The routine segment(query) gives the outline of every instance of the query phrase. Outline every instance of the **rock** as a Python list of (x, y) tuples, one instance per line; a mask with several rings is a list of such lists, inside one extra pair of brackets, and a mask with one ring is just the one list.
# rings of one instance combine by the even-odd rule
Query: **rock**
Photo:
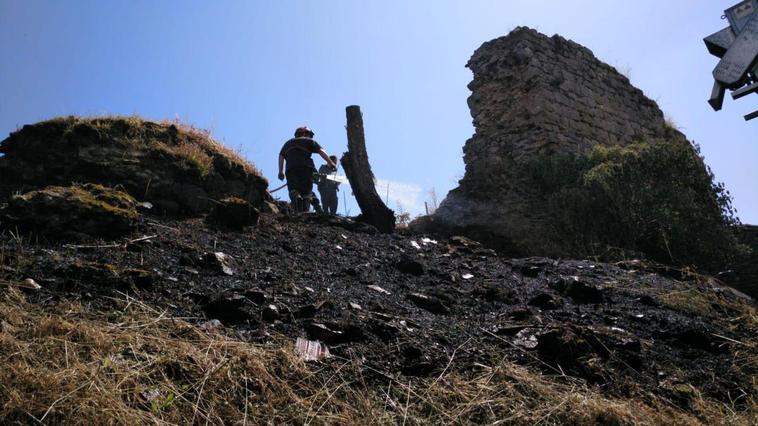
[(433, 363), (428, 361), (422, 361), (420, 362), (416, 362), (405, 365), (402, 366), (402, 374), (406, 376), (415, 377), (427, 377), (431, 375), (438, 367)]
[(85, 283), (96, 283), (100, 287), (113, 287), (120, 286), (127, 287), (131, 284), (131, 280), (127, 277), (126, 281), (122, 275), (123, 271), (111, 264), (87, 261), (77, 259), (61, 268), (64, 275), (67, 279), (71, 279)]
[(135, 287), (141, 289), (148, 289), (153, 287), (155, 280), (154, 274), (146, 270), (136, 269), (123, 270), (122, 274), (130, 278)]
[(234, 275), (234, 269), (231, 267), (232, 259), (229, 255), (227, 255), (221, 252), (216, 252), (212, 253), (206, 253), (203, 257), (203, 262), (205, 266), (217, 272), (230, 276)]
[(402, 345), (400, 349), (403, 356), (406, 360), (415, 360), (420, 359), (423, 355), (423, 350), (419, 346), (409, 343), (405, 343), (407, 344)]
[(540, 272), (544, 269), (535, 265), (521, 265), (514, 268), (520, 272), (524, 277), (535, 278), (539, 276)]
[(370, 331), (384, 341), (387, 341), (396, 336), (401, 330), (397, 325), (391, 322), (387, 322), (379, 320), (373, 319), (369, 321), (369, 327)]
[(695, 325), (687, 325), (674, 331), (670, 331), (665, 334), (668, 338), (673, 338), (675, 343), (682, 347), (696, 349), (713, 353), (729, 353), (729, 346), (723, 343), (727, 342), (717, 340), (715, 336), (703, 327)]
[(239, 230), (248, 226), (253, 226), (257, 224), (259, 217), (259, 211), (247, 201), (236, 197), (228, 197), (215, 204), (211, 213), (206, 219), (210, 223), (223, 228)]
[(0, 198), (52, 184), (66, 186), (78, 181), (117, 186), (132, 196), (153, 204), (155, 213), (194, 216), (209, 212), (213, 204), (208, 199), (220, 200), (229, 197), (238, 197), (259, 208), (264, 201), (272, 201), (266, 190), (268, 182), (252, 165), (210, 137), (207, 133), (182, 124), (156, 123), (133, 117), (84, 118), (69, 117), (54, 119), (22, 127), (0, 143), (0, 151), (5, 155), (0, 163)]
[(420, 308), (424, 309), (435, 314), (445, 314), (449, 313), (449, 308), (437, 299), (420, 293), (411, 293), (406, 297), (413, 303)]
[(314, 304), (310, 304), (299, 307), (295, 312), (294, 315), (297, 318), (311, 318), (315, 316), (318, 310)]
[(658, 305), (657, 301), (652, 297), (648, 295), (642, 295), (638, 300), (639, 303), (646, 306), (654, 307)]
[(257, 305), (261, 305), (265, 303), (269, 298), (266, 293), (259, 289), (252, 289), (244, 292), (244, 296), (250, 300)]
[(279, 319), (280, 315), (279, 310), (276, 305), (270, 304), (264, 308), (262, 312), (262, 316), (263, 320), (270, 323), (274, 322)]
[(550, 363), (557, 363), (563, 368), (570, 368), (579, 365), (580, 358), (585, 358), (593, 353), (593, 348), (584, 338), (579, 336), (569, 329), (554, 329), (537, 335), (537, 348), (540, 358)]
[(424, 275), (424, 267), (419, 261), (415, 260), (408, 256), (402, 256), (396, 265), (399, 271), (403, 273), (418, 276)]
[(247, 303), (247, 299), (243, 296), (239, 294), (230, 294), (217, 297), (206, 304), (203, 308), (204, 311), (209, 318), (217, 319), (225, 323), (241, 323), (250, 319), (250, 316)]
[(560, 301), (549, 294), (545, 293), (540, 293), (529, 300), (528, 304), (539, 308), (545, 310), (557, 309), (562, 305), (562, 301)]
[(513, 320), (524, 320), (528, 318), (532, 315), (528, 308), (517, 308), (512, 310), (508, 313), (508, 317)]
[(341, 342), (343, 339), (343, 333), (340, 331), (334, 330), (328, 327), (324, 324), (318, 323), (311, 323), (307, 329), (307, 333), (310, 339), (323, 341), (329, 344), (335, 344)]
[(487, 284), (481, 288), (476, 290), (483, 298), (489, 302), (494, 302), (511, 303), (518, 299), (514, 291), (510, 289), (504, 288), (500, 285), (496, 284)]
[(202, 257), (195, 256), (191, 256), (184, 254), (179, 257), (178, 262), (179, 266), (198, 266), (202, 261)]
[(572, 280), (568, 283), (565, 294), (577, 303), (603, 303), (603, 291), (598, 288), (577, 280)]
[(3, 225), (21, 229), (27, 232), (39, 233), (50, 239), (71, 240), (80, 240), (84, 236), (107, 239), (112, 239), (132, 233), (136, 228), (137, 217), (136, 202), (132, 197), (121, 191), (93, 184), (85, 184), (66, 187), (52, 186), (18, 195), (12, 196), (5, 207), (0, 210), (0, 221)]
[(458, 248), (476, 248), (481, 246), (481, 243), (478, 242), (464, 236), (454, 235), (449, 238), (448, 243), (451, 246)]

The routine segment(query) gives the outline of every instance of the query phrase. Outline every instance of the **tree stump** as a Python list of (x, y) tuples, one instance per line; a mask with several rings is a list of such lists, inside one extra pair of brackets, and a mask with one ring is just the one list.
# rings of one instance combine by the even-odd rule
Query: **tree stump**
[(353, 105), (346, 108), (347, 125), (348, 151), (344, 153), (340, 161), (351, 186), (354, 195), (362, 213), (361, 220), (374, 226), (382, 233), (393, 233), (395, 226), (395, 212), (386, 206), (376, 191), (374, 176), (370, 166), (366, 149), (362, 114), (359, 106)]

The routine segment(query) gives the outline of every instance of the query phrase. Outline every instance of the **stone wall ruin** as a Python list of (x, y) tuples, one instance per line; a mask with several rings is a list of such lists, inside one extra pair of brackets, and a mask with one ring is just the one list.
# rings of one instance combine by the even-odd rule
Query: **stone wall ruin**
[(502, 250), (516, 254), (560, 255), (561, 251), (544, 232), (546, 220), (543, 206), (544, 200), (517, 171), (517, 166), (538, 155), (560, 153), (584, 153), (596, 145), (625, 145), (642, 139), (663, 137), (686, 143), (686, 137), (666, 124), (663, 114), (656, 103), (630, 84), (629, 80), (614, 68), (598, 60), (589, 49), (557, 35), (549, 37), (529, 28), (519, 27), (506, 36), (484, 43), (473, 55), (467, 65), (475, 75), (468, 87), (472, 92), (468, 102), (476, 131), (463, 147), (465, 174), (458, 187), (450, 191), (432, 218), (437, 228), (445, 228), (471, 236)]

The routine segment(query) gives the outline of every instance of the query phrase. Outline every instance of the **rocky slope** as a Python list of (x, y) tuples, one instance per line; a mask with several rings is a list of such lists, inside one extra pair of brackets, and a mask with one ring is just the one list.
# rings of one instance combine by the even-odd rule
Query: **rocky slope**
[[(221, 330), (244, 344), (272, 346), (305, 338), (325, 344), (333, 356), (312, 366), (328, 375), (349, 359), (352, 367), (341, 376), (349, 383), (360, 383), (377, 393), (390, 382), (431, 381), (450, 374), (472, 379), (493, 366), (517, 366), (542, 377), (568, 381), (579, 389), (595, 389), (608, 398), (631, 401), (650, 407), (661, 405), (692, 422), (711, 422), (717, 413), (704, 408), (726, 404), (738, 423), (755, 419), (757, 321), (752, 300), (706, 277), (639, 261), (610, 264), (541, 258), (514, 259), (500, 256), (463, 236), (442, 240), (430, 235), (380, 235), (373, 228), (344, 219), (263, 214), (258, 225), (241, 232), (220, 231), (197, 219), (175, 220), (143, 215), (131, 236), (113, 241), (92, 240), (75, 245), (41, 241), (33, 235), (21, 236), (4, 231), (0, 243), (0, 292), (15, 287), (27, 288), (23, 281), (31, 277), (41, 288), (27, 291), (27, 299), (47, 313), (74, 300), (91, 312), (107, 316), (122, 310), (126, 295), (169, 318), (183, 318), (200, 328)], [(9, 329), (4, 327), (0, 352), (14, 360)], [(21, 386), (6, 382), (0, 393), (26, 392)], [(495, 421), (507, 412), (485, 414), (480, 421)]]

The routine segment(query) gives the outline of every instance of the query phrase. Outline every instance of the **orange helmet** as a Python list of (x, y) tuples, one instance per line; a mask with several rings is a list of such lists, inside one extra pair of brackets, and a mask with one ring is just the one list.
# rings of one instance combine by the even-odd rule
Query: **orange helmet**
[(294, 133), (295, 137), (305, 136), (313, 138), (312, 137), (314, 136), (314, 132), (312, 130), (305, 126), (296, 129)]

